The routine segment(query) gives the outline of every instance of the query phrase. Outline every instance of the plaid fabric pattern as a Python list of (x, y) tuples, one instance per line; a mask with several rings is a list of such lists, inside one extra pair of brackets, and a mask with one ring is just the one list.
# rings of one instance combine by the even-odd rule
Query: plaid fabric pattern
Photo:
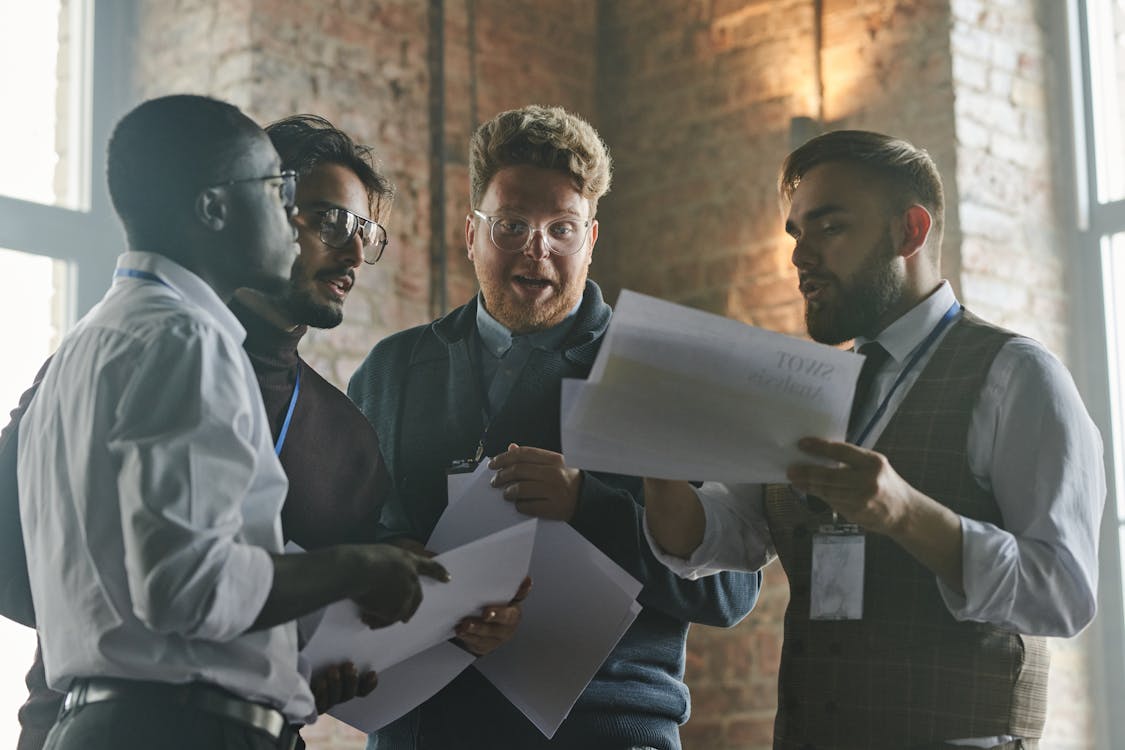
[[(831, 522), (831, 512), (815, 513), (786, 485), (767, 487), (766, 508), (773, 539), (790, 583), (791, 599), (786, 613), (774, 745), (778, 750), (822, 748), (868, 750), (931, 747), (949, 739), (1006, 735), (1039, 738), (1045, 717), (1048, 656), (1044, 641), (979, 623), (955, 621), (943, 603), (933, 574), (887, 537), (870, 533), (866, 538), (864, 613), (862, 621), (812, 621), (808, 618), (812, 536), (820, 525)], [(1012, 334), (984, 322), (966, 312), (943, 339), (875, 446), (906, 481), (961, 515), (1003, 525), (995, 499), (977, 485), (969, 469), (966, 452), (971, 416), (993, 358)]]

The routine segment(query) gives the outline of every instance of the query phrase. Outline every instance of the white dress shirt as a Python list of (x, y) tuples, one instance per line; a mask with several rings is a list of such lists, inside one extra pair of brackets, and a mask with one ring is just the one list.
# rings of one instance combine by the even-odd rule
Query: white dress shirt
[[(272, 585), (273, 567), (269, 554), (282, 552), (280, 514), (288, 483), (274, 452), (268, 423), (252, 367), (241, 345), (246, 332), (218, 296), (203, 280), (162, 255), (129, 252), (120, 257), (113, 285), (96, 307), (65, 337), (20, 428), (18, 473), (21, 517), (48, 684), (64, 692), (74, 678), (104, 676), (172, 683), (203, 681), (281, 710), (294, 723), (315, 718), (314, 699), (297, 670), (297, 637), (294, 623), (248, 633)], [(139, 272), (158, 279), (121, 275)]]
[[(1098, 531), (1106, 492), (1101, 439), (1066, 368), (1038, 343), (1022, 337), (1007, 341), (994, 360), (972, 414), (967, 448), (969, 467), (979, 485), (993, 493), (1004, 521), (1004, 527), (961, 517), (964, 596), (935, 578), (949, 612), (960, 621), (980, 621), (1028, 635), (1073, 636), (1091, 621), (1096, 608)], [(651, 546), (659, 559), (683, 577), (696, 578), (722, 569), (755, 570), (769, 562), (774, 554), (765, 517), (762, 485), (705, 484), (697, 491), (706, 516), (704, 540), (688, 560), (663, 554), (645, 526)], [(892, 356), (876, 378), (871, 398), (859, 417), (861, 426), (869, 420), (892, 387), (911, 354), (956, 300), (947, 282), (881, 333), (877, 339)], [(862, 447), (872, 447), (937, 347), (935, 343), (892, 395), (885, 413), (870, 432)]]

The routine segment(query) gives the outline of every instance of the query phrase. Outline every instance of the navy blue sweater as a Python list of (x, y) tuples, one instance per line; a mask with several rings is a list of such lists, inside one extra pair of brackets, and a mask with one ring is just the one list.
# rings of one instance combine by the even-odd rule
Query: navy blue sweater
[[(689, 718), (690, 700), (683, 678), (685, 642), (690, 622), (727, 627), (740, 621), (755, 604), (760, 584), (760, 574), (725, 573), (695, 581), (679, 579), (653, 557), (643, 533), (643, 503), (640, 478), (585, 472), (572, 526), (644, 585), (639, 600), (644, 609), (594, 677), (551, 742), (474, 669), (469, 669), (417, 710), (373, 735), (368, 747), (380, 750), (481, 750), (551, 748), (589, 750), (643, 746), (672, 750), (680, 748), (678, 726)], [(505, 404), (485, 431), (482, 396), (475, 371), (476, 300), (433, 323), (404, 331), (379, 342), (353, 377), (347, 392), (376, 428), (393, 484), (380, 521), (381, 538), (408, 537), (425, 543), (447, 503), (445, 470), (452, 461), (471, 457), (483, 435), (486, 455), (498, 455), (511, 442), (560, 452), (559, 409), (562, 377), (586, 378), (612, 314), (597, 285), (588, 281), (574, 326), (558, 352), (534, 351)]]

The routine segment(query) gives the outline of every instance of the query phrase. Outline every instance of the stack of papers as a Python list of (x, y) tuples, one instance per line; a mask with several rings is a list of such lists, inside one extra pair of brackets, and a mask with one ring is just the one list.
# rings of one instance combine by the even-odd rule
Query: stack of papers
[[(522, 606), (522, 620), (512, 639), (475, 665), (548, 738), (553, 736), (583, 690), (641, 610), (636, 598), (643, 586), (565, 522), (539, 519), (529, 571), (532, 581), (532, 590)], [(490, 483), (492, 473), (483, 461), (472, 474), (451, 475), (448, 507), (438, 522), (426, 547), (437, 552), (527, 521)]]
[(666, 479), (741, 482), (784, 482), (787, 466), (811, 460), (795, 446), (801, 437), (814, 436), (832, 440), (843, 440), (862, 357), (851, 352), (753, 327), (733, 320), (625, 290), (621, 294), (604, 341), (587, 380), (564, 380), (561, 418), (563, 452), (570, 467)]
[(337, 705), (328, 713), (362, 731), (370, 733), (405, 714), (440, 690), (476, 659), (473, 655), (450, 642), (456, 624), (467, 615), (477, 615), (486, 606), (509, 601), (528, 572), (538, 520), (526, 520), (437, 556), (452, 576), (447, 584), (422, 577), (423, 601), (410, 621), (372, 630), (360, 621), (357, 604), (347, 599), (327, 607), (300, 655), (315, 671), (347, 661), (353, 662), (360, 673), (375, 669), (379, 680), (378, 687), (368, 696)]
[[(447, 585), (423, 579), (423, 602), (410, 622), (372, 631), (359, 620), (356, 605), (346, 600), (327, 607), (301, 655), (314, 671), (351, 660), (360, 672), (376, 669), (380, 683), (370, 695), (332, 707), (329, 714), (362, 731), (372, 733), (426, 701), (473, 663), (548, 739), (553, 736), (590, 680), (641, 611), (636, 599), (643, 586), (565, 522), (531, 519), (519, 513), (490, 483), (492, 473), (483, 460), (473, 473), (450, 475), (448, 507), (436, 525), (427, 546), (450, 571), (452, 579)], [(533, 579), (532, 589), (523, 603), (521, 621), (512, 639), (480, 660), (447, 640), (462, 617), (479, 615), (484, 606), (508, 603), (527, 574)]]

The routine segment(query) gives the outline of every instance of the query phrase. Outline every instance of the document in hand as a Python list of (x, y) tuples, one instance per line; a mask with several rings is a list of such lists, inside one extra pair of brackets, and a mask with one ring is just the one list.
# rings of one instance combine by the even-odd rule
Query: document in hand
[(862, 356), (749, 325), (626, 290), (621, 293), (604, 341), (587, 380), (564, 380), (561, 414), (563, 451), (571, 467), (668, 479), (738, 482), (782, 482), (789, 464), (811, 460), (795, 446), (800, 437), (812, 436), (843, 440)]
[(478, 614), (485, 605), (508, 602), (529, 570), (538, 520), (526, 520), (443, 552), (437, 558), (452, 575), (449, 584), (422, 578), (423, 601), (410, 621), (372, 630), (359, 620), (357, 606), (348, 599), (329, 606), (300, 655), (314, 671), (351, 660), (360, 672), (376, 670), (379, 680), (378, 686), (368, 697), (350, 700), (331, 709), (328, 713), (362, 731), (371, 732), (395, 720), (436, 693), (475, 660), (474, 656), (447, 641), (454, 637), (454, 626), (465, 616)]
[[(642, 585), (567, 524), (559, 521), (539, 520), (530, 566), (532, 588), (522, 607), (522, 619), (512, 639), (475, 665), (548, 739), (553, 736), (591, 679), (641, 610), (636, 600)], [(473, 474), (450, 475), (449, 505), (436, 525), (427, 546), (431, 551), (440, 551), (527, 520), (489, 484), (492, 475), (483, 461)]]

